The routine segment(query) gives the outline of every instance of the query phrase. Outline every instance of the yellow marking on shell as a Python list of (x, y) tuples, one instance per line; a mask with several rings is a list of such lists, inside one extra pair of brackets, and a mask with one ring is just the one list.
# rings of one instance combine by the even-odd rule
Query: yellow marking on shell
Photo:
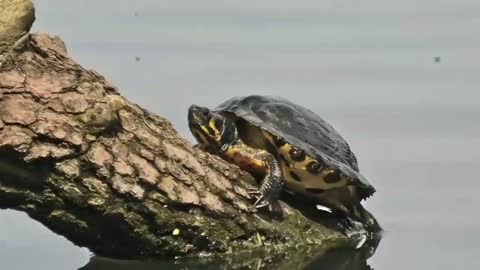
[[(311, 173), (307, 170), (307, 166), (310, 162), (317, 161), (306, 154), (305, 160), (299, 162), (292, 160), (290, 156), (290, 152), (293, 146), (288, 143), (279, 148), (279, 154), (284, 156), (290, 165), (290, 169), (284, 169), (284, 175), (287, 182), (287, 186), (291, 185), (290, 186), (298, 192), (309, 193), (304, 190), (308, 188), (321, 189), (327, 190), (333, 188), (342, 187), (346, 185), (346, 179), (342, 177), (342, 179), (336, 183), (328, 183), (323, 179), (329, 174), (334, 173), (333, 169), (326, 169), (322, 171), (317, 175)], [(291, 170), (300, 177), (301, 181), (297, 181), (291, 177), (290, 170)]]
[[(287, 143), (277, 149), (278, 154), (283, 156), (288, 163), (288, 167), (282, 159), (282, 164), (283, 174), (285, 178), (287, 187), (297, 192), (303, 193), (311, 196), (312, 194), (306, 191), (307, 188), (320, 189), (326, 190), (345, 186), (347, 183), (347, 179), (341, 175), (341, 180), (335, 183), (328, 183), (324, 180), (326, 176), (335, 172), (331, 169), (325, 169), (317, 175), (310, 173), (307, 169), (307, 165), (311, 162), (318, 161), (310, 156), (306, 155), (304, 160), (299, 162), (290, 158), (290, 151), (295, 147)], [(264, 130), (263, 135), (275, 146), (275, 141), (272, 135), (268, 132)], [(297, 181), (291, 176), (290, 171), (293, 171), (302, 181)], [(320, 195), (313, 195), (315, 196), (322, 196)]]
[(323, 170), (321, 173), (322, 177), (325, 177), (330, 174), (334, 173), (334, 171), (330, 169), (328, 170)]

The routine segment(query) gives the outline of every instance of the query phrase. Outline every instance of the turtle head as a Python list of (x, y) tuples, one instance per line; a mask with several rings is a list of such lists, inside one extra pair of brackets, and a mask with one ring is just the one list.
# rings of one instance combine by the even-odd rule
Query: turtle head
[(207, 108), (195, 105), (191, 105), (188, 111), (188, 119), (189, 127), (193, 135), (200, 145), (211, 152), (218, 153), (224, 151), (225, 147), (233, 143), (237, 140), (237, 130), (233, 121), (227, 117), (218, 113), (214, 112)]

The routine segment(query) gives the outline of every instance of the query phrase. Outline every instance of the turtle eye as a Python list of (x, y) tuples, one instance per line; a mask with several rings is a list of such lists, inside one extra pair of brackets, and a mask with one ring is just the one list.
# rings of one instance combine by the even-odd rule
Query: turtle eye
[(208, 110), (201, 110), (199, 113), (200, 115), (206, 118), (209, 118), (210, 111)]
[(299, 161), (303, 161), (305, 158), (305, 152), (303, 150), (292, 148), (289, 153), (292, 160)]

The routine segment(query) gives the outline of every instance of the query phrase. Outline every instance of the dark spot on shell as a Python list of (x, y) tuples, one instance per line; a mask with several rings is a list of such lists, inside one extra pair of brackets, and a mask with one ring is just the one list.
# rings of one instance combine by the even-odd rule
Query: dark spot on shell
[(324, 178), (325, 182), (331, 184), (336, 183), (341, 181), (341, 179), (340, 175), (338, 171), (334, 171), (334, 172), (329, 174)]
[(304, 151), (299, 149), (291, 148), (290, 152), (289, 153), (292, 160), (300, 162), (304, 160), (306, 156)]
[(306, 188), (305, 190), (310, 193), (316, 194), (320, 194), (326, 191), (324, 189), (314, 188)]
[(295, 180), (299, 182), (301, 182), (301, 180), (300, 176), (297, 175), (294, 171), (290, 171), (290, 176)]
[(320, 173), (322, 168), (321, 164), (320, 163), (316, 161), (311, 161), (313, 162), (308, 163), (306, 167), (309, 172), (316, 175)]

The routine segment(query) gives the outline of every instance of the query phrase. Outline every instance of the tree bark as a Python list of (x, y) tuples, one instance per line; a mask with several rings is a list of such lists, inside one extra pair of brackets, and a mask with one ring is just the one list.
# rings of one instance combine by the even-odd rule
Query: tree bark
[[(79, 246), (87, 247), (96, 254), (124, 258), (175, 256), (251, 251), (255, 249), (285, 251), (292, 247), (313, 245), (327, 248), (346, 243), (346, 239), (339, 233), (307, 217), (300, 211), (286, 204), (282, 204), (287, 214), (283, 220), (274, 220), (266, 214), (248, 212), (253, 200), (246, 191), (257, 184), (255, 179), (235, 166), (225, 162), (219, 158), (194, 148), (174, 130), (170, 122), (145, 110), (122, 97), (116, 88), (95, 71), (87, 70), (68, 57), (64, 43), (57, 37), (37, 33), (26, 36), (20, 35), (22, 41), (9, 42), (9, 48), (2, 51), (0, 61), (0, 208), (24, 211), (31, 217)], [(25, 23), (20, 32), (28, 32), (31, 24)], [(24, 13), (33, 18), (33, 6)], [(11, 1), (23, 3), (30, 1)]]

